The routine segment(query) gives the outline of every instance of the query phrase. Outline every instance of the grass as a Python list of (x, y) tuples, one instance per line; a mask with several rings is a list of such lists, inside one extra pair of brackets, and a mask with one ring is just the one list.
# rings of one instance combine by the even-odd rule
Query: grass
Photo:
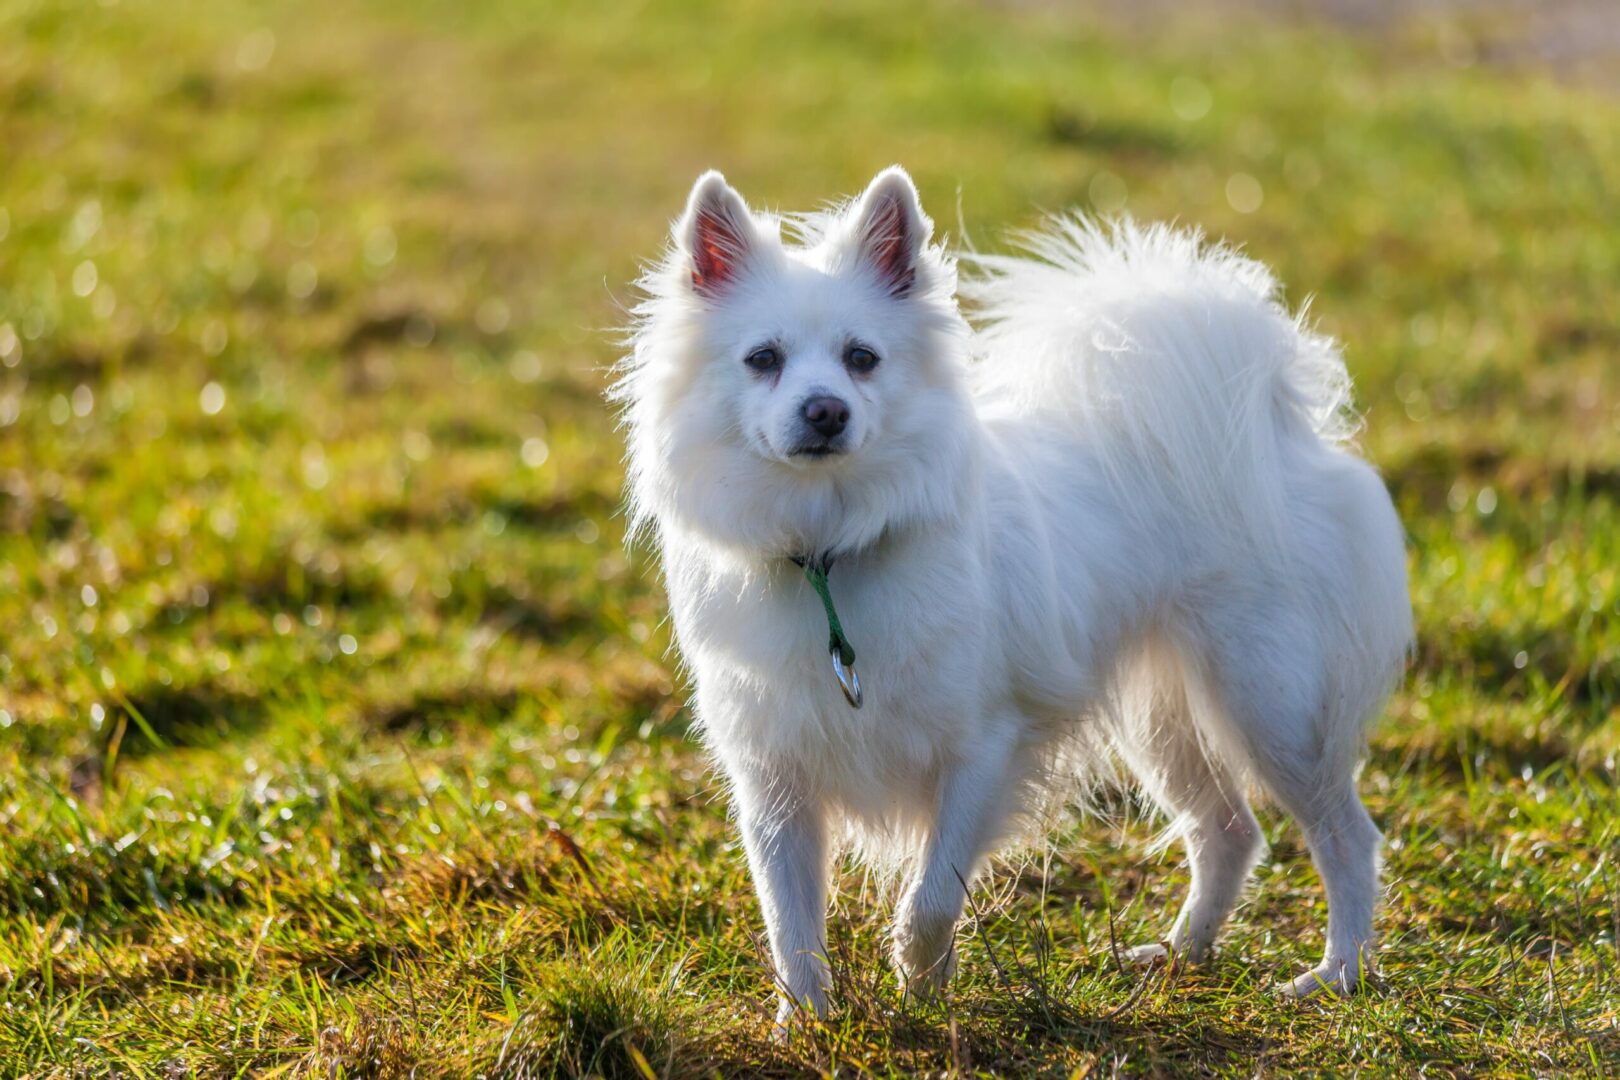
[[(1620, 105), (1534, 77), (1453, 66), (1455, 33), (1415, 22), (1378, 41), (1242, 22), (1111, 27), (1040, 5), (714, 5), (102, 4), (18, 0), (0, 12), (0, 1053), (2, 1076), (683, 1076), (827, 1073), (1613, 1075), (1620, 1071), (1620, 617), (1620, 374), (1613, 291), (1620, 276)], [(1368, 421), (1364, 448), (1385, 472), (1408, 526), (1420, 645), (1413, 672), (1377, 729), (1362, 787), (1389, 837), (1382, 982), (1353, 1002), (1290, 1007), (1268, 989), (1315, 958), (1323, 901), (1297, 834), (1275, 813), (1264, 818), (1273, 850), (1211, 970), (1137, 973), (1115, 964), (1113, 944), (1159, 934), (1185, 880), (1176, 858), (1144, 854), (1154, 826), (1122, 798), (1116, 820), (1080, 822), (981, 885), (948, 1011), (900, 1001), (882, 956), (886, 898), (857, 872), (843, 877), (832, 925), (840, 1008), (830, 1024), (773, 1044), (758, 917), (717, 784), (692, 744), (652, 562), (621, 545), (619, 442), (599, 394), (630, 281), (702, 168), (718, 164), (756, 202), (800, 208), (852, 189), (894, 159), (909, 165), (937, 219), (987, 248), (1042, 207), (1091, 206), (1197, 223), (1271, 263), (1346, 346)]]

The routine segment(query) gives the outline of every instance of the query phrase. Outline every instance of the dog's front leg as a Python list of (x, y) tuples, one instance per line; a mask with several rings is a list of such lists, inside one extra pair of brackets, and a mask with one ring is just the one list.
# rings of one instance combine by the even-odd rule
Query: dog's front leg
[(791, 1020), (796, 1009), (804, 1008), (821, 1017), (826, 1013), (830, 976), (826, 955), (825, 924), (829, 867), (826, 814), (822, 805), (780, 778), (751, 775), (734, 778), (739, 820), (753, 880), (764, 914), (780, 997), (777, 1019), (779, 1027)]
[(955, 969), (954, 935), (967, 896), (966, 889), (1001, 829), (1016, 796), (1008, 769), (1015, 737), (1011, 731), (984, 739), (942, 776), (937, 791), (934, 824), (916, 872), (897, 907), (894, 929), (894, 958), (903, 990), (926, 999), (935, 998), (944, 989)]

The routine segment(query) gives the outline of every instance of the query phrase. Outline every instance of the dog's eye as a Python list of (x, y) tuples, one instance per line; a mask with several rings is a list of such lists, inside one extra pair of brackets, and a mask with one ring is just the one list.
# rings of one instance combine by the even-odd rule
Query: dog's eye
[(758, 372), (767, 372), (775, 369), (781, 365), (781, 358), (776, 349), (771, 347), (762, 347), (751, 352), (745, 359), (746, 365)]
[(850, 345), (845, 352), (844, 359), (847, 366), (858, 373), (864, 373), (869, 372), (875, 368), (879, 362), (877, 354), (867, 347), (859, 345)]

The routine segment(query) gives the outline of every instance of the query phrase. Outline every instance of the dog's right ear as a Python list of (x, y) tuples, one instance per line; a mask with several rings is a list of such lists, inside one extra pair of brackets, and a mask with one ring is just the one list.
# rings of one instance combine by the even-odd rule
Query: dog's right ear
[(750, 213), (743, 200), (718, 171), (710, 170), (700, 177), (693, 188), (685, 211), (675, 228), (675, 241), (688, 256), (692, 285), (695, 291), (706, 297), (717, 297), (737, 278), (757, 238)]

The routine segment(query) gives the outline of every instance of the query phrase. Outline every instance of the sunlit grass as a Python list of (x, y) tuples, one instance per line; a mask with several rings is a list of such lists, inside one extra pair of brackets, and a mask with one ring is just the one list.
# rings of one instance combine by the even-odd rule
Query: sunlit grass
[[(0, 1075), (577, 1075), (977, 1072), (1613, 1074), (1620, 1071), (1619, 512), (1615, 282), (1620, 279), (1620, 106), (1542, 81), (1454, 67), (1423, 32), (1377, 41), (1243, 24), (1113, 28), (1049, 7), (705, 5), (82, 6), (22, 0), (0, 21)], [(1323, 900), (1296, 832), (1267, 817), (1272, 852), (1212, 969), (1142, 974), (1118, 966), (1113, 946), (1159, 933), (1185, 879), (1174, 858), (1145, 855), (1155, 827), (1121, 800), (1118, 820), (1065, 826), (1051, 852), (1012, 862), (979, 891), (949, 1012), (900, 1000), (884, 962), (885, 899), (858, 874), (844, 879), (832, 925), (840, 1007), (831, 1024), (773, 1044), (757, 912), (716, 784), (691, 742), (653, 566), (621, 545), (619, 440), (598, 394), (639, 259), (653, 255), (693, 176), (713, 164), (759, 204), (808, 209), (895, 161), (908, 165), (941, 227), (984, 248), (1044, 210), (1076, 205), (1198, 224), (1266, 259), (1346, 346), (1367, 420), (1365, 449), (1385, 471), (1408, 526), (1420, 641), (1412, 676), (1378, 729), (1362, 786), (1389, 839), (1382, 980), (1355, 1002), (1293, 1008), (1268, 991), (1315, 957)]]

